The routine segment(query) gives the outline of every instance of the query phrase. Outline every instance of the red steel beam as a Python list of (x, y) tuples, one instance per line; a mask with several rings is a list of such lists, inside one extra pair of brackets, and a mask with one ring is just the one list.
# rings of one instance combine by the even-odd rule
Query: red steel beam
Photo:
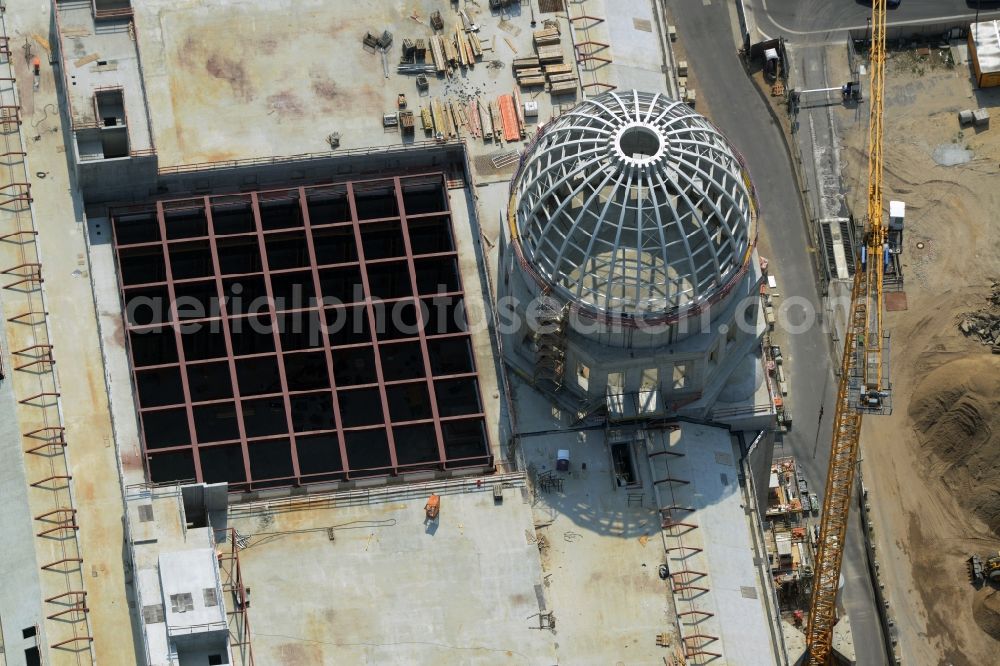
[(71, 480), (73, 476), (69, 475), (54, 475), (42, 479), (38, 481), (28, 484), (32, 487), (40, 487), (44, 484), (50, 481), (59, 480)]
[(55, 532), (66, 530), (79, 531), (79, 526), (72, 521), (68, 521), (66, 522), (52, 527), (37, 533), (36, 534), (37, 537), (44, 537)]
[[(159, 200), (156, 204), (156, 215), (160, 236), (160, 241), (164, 259), (168, 291), (168, 296), (170, 300), (169, 319), (174, 323), (169, 325), (174, 335), (184, 399), (184, 406), (193, 452), (192, 452), (194, 468), (197, 481), (203, 480), (199, 455), (197, 449), (197, 436), (193, 414), (192, 399), (185, 363), (186, 359), (181, 337), (177, 324), (177, 312), (176, 293), (173, 282), (172, 270), (167, 242), (167, 233), (163, 202)], [(129, 350), (131, 366), (135, 368), (131, 345), (125, 345)]]
[(587, 19), (594, 21), (594, 23), (583, 28), (578, 28), (585, 30), (595, 26), (598, 24), (606, 21), (606, 18), (589, 15), (584, 14), (579, 16), (573, 17), (569, 17), (569, 21), (575, 25), (576, 21)]
[[(61, 604), (61, 599), (72, 596), (79, 597), (86, 597), (87, 592), (83, 590), (72, 590), (45, 599), (43, 600), (47, 603)], [(73, 603), (75, 604), (80, 602), (78, 601)]]
[[(372, 302), (372, 294), (367, 272), (363, 269), (360, 273), (363, 288), (365, 308), (367, 314), (374, 347), (374, 363), (379, 386), (384, 386), (385, 380), (379, 350), (376, 343), (378, 326)], [(354, 182), (347, 182), (347, 195), (351, 220), (356, 243), (359, 262), (364, 265), (365, 257), (354, 191)], [(390, 456), (390, 464), (395, 473), (398, 465), (394, 435), (392, 431), (387, 397), (384, 389), (380, 389), (380, 396)]]
[[(346, 444), (337, 390), (337, 384), (334, 372), (334, 364), (332, 347), (327, 329), (325, 308), (320, 308), (318, 314), (324, 353), (327, 365), (328, 380), (331, 388), (334, 423), (341, 461), (341, 467), (346, 479), (349, 474), (349, 462), (346, 449)], [(308, 198), (304, 188), (300, 188), (299, 195), (299, 205), (302, 212), (307, 245), (314, 288), (318, 302), (322, 303), (324, 298), (318, 268), (319, 264), (315, 250), (315, 244), (313, 236), (311, 216), (308, 207)], [(295, 464), (298, 465), (297, 448), (295, 454)], [(297, 478), (301, 483), (302, 477), (300, 472)], [(376, 347), (374, 354), (379, 353)]]
[(57, 398), (61, 395), (57, 392), (42, 392), (23, 399), (19, 400), (19, 404), (27, 404), (39, 398), (53, 396)]
[(14, 232), (13, 232), (2, 235), (0, 235), (0, 241), (7, 241), (7, 239), (20, 236), (26, 234), (33, 236), (37, 236), (38, 232), (35, 230), (19, 230)]
[(598, 87), (603, 88), (605, 91), (617, 89), (617, 86), (610, 84), (602, 82), (598, 82), (594, 82), (586, 83), (581, 83), (581, 87), (585, 90), (591, 87)]
[(65, 645), (79, 641), (84, 640), (89, 642), (93, 642), (93, 638), (89, 636), (75, 636), (75, 637), (49, 645), (53, 649), (61, 649)]
[[(246, 477), (248, 482), (251, 478), (250, 465), (248, 448), (241, 397), (233, 349), (232, 337), (228, 320), (228, 306), (222, 276), (222, 270), (219, 258), (217, 241), (211, 207), (210, 197), (204, 196), (203, 203), (206, 219), (210, 252), (212, 258), (221, 324), (226, 352), (226, 361), (229, 372), (236, 415), (237, 426)], [(293, 455), (293, 465), (297, 465), (297, 460)], [(199, 455), (196, 450), (192, 455)]]
[[(290, 400), (287, 375), (284, 359), (284, 351), (280, 335), (275, 298), (261, 215), (260, 198), (258, 192), (251, 192), (250, 197), (261, 263), (262, 276), (264, 281), (268, 307), (267, 312), (271, 321), (273, 342), (274, 342), (282, 401), (285, 413), (285, 421), (291, 450), (296, 452), (292, 409)], [(246, 470), (246, 480), (251, 483), (253, 479), (250, 468), (247, 448), (244, 444), (244, 462)], [(292, 456), (293, 475), (298, 477), (300, 473), (299, 462), (296, 455)]]
[(692, 554), (697, 553), (703, 552), (703, 548), (681, 545), (677, 545), (679, 546), (668, 547), (665, 549), (668, 553), (676, 550), (687, 551), (692, 551)]
[[(30, 316), (35, 316), (40, 315), (44, 318), (47, 313), (43, 312), (28, 311), (8, 318), (7, 321), (12, 323), (19, 322), (23, 319)], [(30, 321), (27, 325), (33, 325)]]
[(80, 558), (64, 558), (59, 560), (45, 564), (41, 565), (39, 569), (46, 570), (51, 570), (63, 564), (71, 562), (76, 563), (82, 565), (84, 559)]
[(76, 514), (76, 508), (61, 507), (38, 515), (34, 517), (34, 520), (39, 521), (45, 521), (49, 517), (53, 515), (58, 514), (69, 512), (71, 514)]
[(678, 593), (690, 590), (695, 590), (703, 592), (709, 592), (710, 588), (699, 586), (689, 585), (681, 585), (674, 588), (674, 592)]
[[(412, 245), (410, 240), (408, 222), (405, 209), (400, 178), (395, 176), (393, 183), (397, 206), (399, 212), (410, 282), (416, 307), (418, 334), (423, 361), (427, 387), (437, 443), (439, 458), (443, 466), (447, 460), (440, 415), (437, 404), (434, 376), (430, 363), (430, 356), (428, 348), (423, 310), (420, 306)], [(446, 186), (442, 181), (442, 187)]]
[(676, 576), (682, 576), (691, 575), (695, 578), (688, 578), (680, 582), (685, 584), (690, 582), (698, 578), (702, 578), (708, 575), (706, 572), (697, 571), (693, 570), (681, 570), (683, 571), (671, 572), (670, 576), (676, 581)]

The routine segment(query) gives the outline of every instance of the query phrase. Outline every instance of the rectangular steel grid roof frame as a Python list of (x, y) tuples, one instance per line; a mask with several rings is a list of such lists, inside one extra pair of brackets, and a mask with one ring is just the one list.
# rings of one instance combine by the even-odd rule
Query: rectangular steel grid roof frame
[[(155, 206), (157, 240), (122, 241), (117, 218), (153, 213), (151, 206), (112, 210), (118, 279), (123, 308), (137, 288), (165, 287), (170, 304), (164, 328), (173, 335), (177, 358), (163, 363), (137, 366), (131, 334), (158, 327), (126, 321), (127, 345), (134, 383), (138, 393), (140, 373), (161, 369), (177, 370), (183, 402), (139, 408), (140, 415), (182, 407), (190, 442), (178, 445), (147, 447), (145, 427), (142, 434), (148, 474), (152, 477), (151, 459), (157, 455), (191, 451), (192, 472), (197, 480), (205, 480), (201, 450), (239, 444), (242, 473), (229, 474), (233, 490), (294, 485), (314, 481), (341, 480), (417, 470), (488, 466), (492, 464), (471, 337), (467, 330), (427, 332), (421, 305), (438, 294), (420, 291), (409, 224), (425, 219), (441, 223), (450, 240), (448, 250), (434, 251), (420, 250), (419, 259), (457, 258), (444, 173), (420, 175), (349, 182), (345, 184), (291, 187), (257, 192), (158, 201)], [(367, 342), (334, 345), (327, 334), (321, 335), (321, 345), (285, 350), (272, 280), (275, 275), (307, 272), (319, 307), (295, 307), (279, 311), (284, 317), (308, 313), (324, 316), (331, 309), (324, 306), (320, 266), (324, 269), (348, 266), (360, 270), (363, 299), (332, 307), (350, 311), (362, 308), (370, 330)], [(281, 392), (253, 394), (253, 399), (281, 398), (287, 432), (252, 436), (245, 427), (244, 402), (236, 366), (237, 358), (273, 358), (277, 362)], [(252, 316), (228, 312), (224, 280), (250, 277), (262, 278), (267, 292), (267, 311), (254, 314), (270, 317), (274, 351), (236, 355), (229, 323)], [(382, 417), (381, 422), (344, 427), (340, 403), (343, 387), (339, 387), (333, 370), (339, 353), (358, 349), (371, 350), (378, 383), (353, 384), (346, 390), (378, 387)], [(388, 444), (389, 465), (373, 468), (352, 467), (344, 432), (383, 431)], [(436, 455), (434, 460), (400, 464), (393, 426), (433, 425)], [(341, 468), (303, 474), (296, 442), (300, 437), (317, 434), (334, 435)], [(194, 408), (228, 403), (235, 407), (239, 439), (199, 440)], [(188, 359), (180, 333), (183, 325), (220, 322), (226, 355), (201, 359)], [(416, 314), (417, 335), (384, 341), (376, 326), (375, 303), (411, 303)], [(233, 395), (209, 400), (193, 399), (187, 368), (225, 361)], [(255, 443), (288, 441), (292, 476), (257, 478), (253, 473), (249, 448)], [(419, 344), (424, 377), (386, 380), (380, 352), (385, 345)], [(442, 379), (475, 379), (475, 411), (446, 416), (439, 413), (435, 382)], [(261, 270), (246, 273), (222, 273), (218, 237), (255, 239)], [(291, 390), (284, 363), (291, 355), (322, 353), (328, 387)], [(291, 398), (300, 395), (331, 397), (333, 427), (295, 431)], [(208, 241), (213, 275), (175, 279), (170, 248), (179, 245)], [(268, 262), (267, 238), (291, 232), (304, 238), (309, 260), (308, 267), (272, 269)], [(211, 280), (219, 309), (203, 318), (189, 319), (178, 316), (176, 286), (190, 283), (204, 286)], [(411, 294), (393, 298), (378, 298), (368, 281), (369, 266), (404, 261)], [(394, 385), (416, 386), (426, 387), (430, 417), (394, 420), (386, 389)], [(313, 232), (318, 229), (351, 229), (356, 259), (320, 265)], [(366, 259), (362, 232), (377, 223), (398, 223), (403, 240), (403, 255)], [(122, 252), (143, 249), (156, 249), (163, 262), (163, 280), (126, 283), (122, 265)], [(468, 371), (435, 374), (427, 342), (440, 339), (460, 339), (466, 343)], [(480, 433), (481, 452), (471, 456), (449, 457), (442, 424), (452, 422), (473, 423)], [(390, 188), (396, 214), (363, 220), (358, 212), (355, 185), (366, 187), (372, 184)], [(254, 228), (243, 232), (219, 233), (214, 222), (214, 206), (249, 199)], [(310, 216), (310, 194), (327, 192), (340, 189), (348, 204), (349, 219), (317, 224)], [(298, 208), (299, 226), (266, 228), (261, 217), (262, 202), (291, 193)], [(204, 216), (205, 232), (173, 238), (168, 232), (168, 212), (193, 209)], [(408, 214), (405, 193), (409, 185), (440, 187), (441, 208)], [(455, 288), (440, 293), (454, 297), (459, 306), (464, 302), (461, 276), (455, 262)]]

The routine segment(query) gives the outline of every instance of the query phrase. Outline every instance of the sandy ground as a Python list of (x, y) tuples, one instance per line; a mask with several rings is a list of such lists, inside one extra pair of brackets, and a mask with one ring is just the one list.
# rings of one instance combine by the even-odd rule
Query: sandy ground
[[(972, 551), (984, 554), (997, 549), (1000, 539), (968, 508), (995, 491), (980, 474), (997, 470), (960, 470), (958, 475), (946, 472), (941, 444), (915, 431), (910, 402), (916, 388), (931, 371), (953, 361), (969, 359), (986, 374), (1000, 368), (986, 346), (965, 337), (956, 329), (959, 314), (984, 307), (991, 279), (1000, 276), (1000, 235), (995, 215), (1000, 201), (996, 167), (1000, 161), (1000, 129), (959, 128), (957, 110), (987, 106), (996, 117), (1000, 112), (1000, 93), (973, 92), (967, 67), (917, 59), (913, 54), (896, 54), (887, 66), (885, 158), (885, 198), (902, 199), (907, 203), (903, 258), (908, 310), (888, 313), (886, 322), (892, 333), (891, 366), (894, 395), (893, 415), (865, 419), (862, 444), (863, 468), (872, 504), (883, 577), (896, 619), (904, 664), (995, 664), (1000, 642), (978, 626), (973, 613), (974, 604), (982, 607), (991, 590), (976, 590), (970, 585), (965, 560)], [(852, 210), (863, 215), (866, 190), (866, 132), (853, 128), (844, 137), (842, 160)], [(986, 432), (980, 445), (1000, 453), (1000, 431)], [(939, 165), (944, 154), (970, 160), (950, 167)]]

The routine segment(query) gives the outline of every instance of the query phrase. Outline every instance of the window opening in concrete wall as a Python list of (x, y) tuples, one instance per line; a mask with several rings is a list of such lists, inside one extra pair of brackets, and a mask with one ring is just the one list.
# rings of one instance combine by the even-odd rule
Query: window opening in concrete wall
[(607, 381), (608, 395), (623, 395), (625, 388), (625, 376), (624, 372), (609, 372)]
[(643, 369), (640, 384), (640, 390), (646, 391), (655, 389), (658, 385), (658, 369), (656, 368)]
[(142, 614), (144, 623), (149, 624), (164, 622), (164, 608), (163, 604), (155, 604), (142, 607)]
[(708, 356), (708, 362), (709, 366), (713, 367), (717, 364), (718, 360), (719, 346), (717, 342), (712, 348)]
[(690, 362), (675, 362), (673, 366), (673, 389), (678, 390), (686, 388), (688, 381), (688, 376), (690, 372)]
[(37, 632), (37, 628), (35, 626), (31, 626), (22, 629), (22, 638), (27, 639), (35, 636)]
[(41, 666), (42, 663), (39, 649), (37, 645), (24, 649), (25, 661), (26, 666)]
[(178, 613), (188, 612), (193, 610), (193, 599), (191, 593), (180, 593), (178, 594), (170, 595), (171, 604), (173, 612)]
[(585, 391), (589, 391), (589, 374), (590, 370), (589, 367), (581, 363), (577, 364), (577, 385)]
[(216, 590), (215, 588), (203, 588), (203, 593), (204, 603), (205, 607), (213, 607), (218, 605), (218, 600)]

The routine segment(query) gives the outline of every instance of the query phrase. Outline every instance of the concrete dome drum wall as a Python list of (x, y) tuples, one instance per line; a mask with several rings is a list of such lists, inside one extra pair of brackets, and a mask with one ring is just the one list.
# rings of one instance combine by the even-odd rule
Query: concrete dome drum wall
[(755, 206), (748, 176), (736, 152), (713, 125), (686, 105), (658, 94), (616, 90), (585, 101), (544, 128), (525, 156), (512, 188), (511, 233), (516, 247), (540, 290), (568, 303), (581, 314), (612, 322), (643, 320), (673, 322), (695, 308), (723, 295), (747, 268), (755, 236)]

